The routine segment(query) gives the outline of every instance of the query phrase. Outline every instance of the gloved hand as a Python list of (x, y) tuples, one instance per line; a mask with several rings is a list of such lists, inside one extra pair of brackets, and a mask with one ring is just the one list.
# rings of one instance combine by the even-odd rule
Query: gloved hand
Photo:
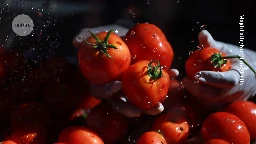
[[(123, 115), (129, 117), (137, 117), (141, 115), (141, 114), (156, 115), (160, 113), (164, 110), (164, 105), (163, 107), (162, 103), (158, 103), (155, 107), (146, 111), (142, 111), (128, 101), (126, 97), (122, 92), (121, 89), (122, 89), (122, 85), (120, 81), (115, 81), (108, 84), (100, 85), (96, 85), (92, 84), (91, 87), (91, 92), (94, 97), (98, 99), (107, 99), (112, 106), (114, 110)], [(117, 24), (113, 24), (115, 25), (110, 25), (97, 27), (93, 28), (87, 28), (83, 29), (79, 32), (77, 36), (74, 37), (73, 41), (73, 45), (78, 48), (83, 41), (91, 35), (88, 31), (89, 30), (94, 33), (98, 33), (104, 31), (114, 30), (115, 33), (121, 37), (125, 35), (131, 27), (133, 25), (129, 24), (126, 24), (127, 28), (119, 25)], [(168, 72), (170, 77), (170, 78), (174, 78), (178, 76), (179, 74), (178, 70), (174, 69), (172, 69)], [(123, 22), (124, 21), (119, 21), (119, 24)]]
[[(231, 70), (224, 72), (202, 71), (198, 73), (196, 78), (200, 83), (196, 83), (186, 76), (182, 81), (183, 85), (187, 91), (205, 105), (212, 108), (215, 108), (223, 106), (228, 103), (237, 100), (246, 100), (256, 94), (256, 74), (247, 66), (239, 59), (235, 58), (236, 59), (231, 59)], [(215, 41), (209, 32), (205, 30), (200, 32), (198, 37), (200, 45), (202, 45), (205, 47), (213, 47), (223, 52), (228, 56), (239, 55), (245, 59), (251, 67), (252, 66), (255, 70), (256, 66), (256, 52), (250, 50), (243, 47), (243, 51), (237, 46), (221, 42)]]

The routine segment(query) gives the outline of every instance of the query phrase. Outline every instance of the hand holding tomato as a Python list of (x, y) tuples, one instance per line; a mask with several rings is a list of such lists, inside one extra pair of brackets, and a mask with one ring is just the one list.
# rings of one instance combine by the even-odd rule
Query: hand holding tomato
[[(190, 58), (188, 59), (186, 68), (187, 73), (194, 73), (194, 79), (192, 74), (189, 75), (182, 80), (186, 90), (204, 104), (208, 106), (222, 106), (227, 103), (232, 102), (236, 100), (241, 99), (245, 100), (252, 96), (256, 94), (256, 88), (255, 90), (256, 80), (255, 73), (244, 63), (240, 59), (236, 57), (232, 57), (231, 59), (227, 59), (227, 64), (222, 65), (221, 69), (208, 69), (209, 65), (212, 66), (211, 64), (205, 65), (199, 64), (199, 65), (203, 67), (193, 66), (192, 60), (196, 66), (199, 63), (194, 60), (195, 58), (197, 61), (197, 56), (201, 58), (202, 56), (198, 56), (197, 52), (193, 55), (193, 60)], [(215, 41), (209, 32), (204, 30), (199, 33), (199, 43), (205, 47), (201, 50), (205, 52), (198, 53), (210, 58), (212, 53), (221, 53), (223, 57), (228, 56), (226, 57), (241, 55), (251, 68), (256, 68), (256, 53), (244, 48), (242, 53), (239, 47), (230, 44), (226, 44), (221, 42)], [(221, 59), (214, 64), (218, 67), (219, 62), (224, 62), (225, 64), (225, 59)], [(210, 48), (208, 47), (214, 48), (216, 52), (207, 51), (205, 48)], [(230, 60), (230, 68), (225, 67), (229, 65)]]

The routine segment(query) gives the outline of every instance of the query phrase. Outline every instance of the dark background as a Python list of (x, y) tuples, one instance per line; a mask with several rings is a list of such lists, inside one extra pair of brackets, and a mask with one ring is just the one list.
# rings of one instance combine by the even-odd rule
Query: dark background
[[(212, 34), (215, 39), (221, 41), (238, 45), (239, 39), (239, 16), (245, 14), (244, 26), (245, 24), (245, 39), (244, 43), (246, 48), (255, 49), (254, 39), (255, 37), (255, 23), (253, 19), (256, 17), (255, 13), (255, 5), (253, 0), (175, 0), (71, 0), (53, 0), (11, 1), (4, 0), (1, 2), (0, 21), (0, 26), (1, 30), (0, 39), (0, 44), (7, 48), (18, 49), (25, 52), (30, 57), (42, 57), (54, 55), (76, 56), (76, 50), (72, 44), (72, 39), (80, 29), (88, 27), (90, 28), (114, 23), (118, 18), (124, 18), (133, 21), (134, 23), (143, 22), (147, 22), (152, 23), (160, 27), (166, 35), (174, 50), (177, 56), (184, 60), (188, 55), (189, 51), (195, 49), (197, 45), (197, 37), (202, 25), (207, 25), (205, 28)], [(35, 27), (31, 35), (24, 37), (20, 37), (15, 35), (11, 28), (11, 23), (14, 17), (23, 13), (29, 15), (34, 21)]]

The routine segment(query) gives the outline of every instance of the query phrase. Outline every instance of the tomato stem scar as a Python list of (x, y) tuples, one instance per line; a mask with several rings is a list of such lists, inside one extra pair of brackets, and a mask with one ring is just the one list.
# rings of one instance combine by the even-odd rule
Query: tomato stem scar
[[(148, 71), (147, 71), (149, 76), (150, 76), (151, 79), (155, 80), (161, 77), (162, 75), (162, 67), (160, 66), (160, 62), (157, 60), (151, 60), (149, 64), (148, 65)], [(153, 61), (154, 62), (157, 62), (157, 65), (156, 66), (152, 66)]]
[(96, 41), (96, 44), (92, 43), (89, 42), (85, 40), (85, 42), (94, 48), (98, 50), (110, 58), (112, 58), (110, 54), (107, 52), (107, 48), (112, 48), (116, 49), (118, 48), (114, 45), (108, 43), (108, 41), (112, 32), (114, 31), (112, 30), (110, 30), (107, 34), (103, 41), (102, 41), (93, 33), (89, 30), (88, 30), (92, 36)]
[(211, 57), (211, 61), (213, 65), (214, 66), (220, 68), (225, 64), (227, 63), (227, 60), (225, 59), (232, 59), (237, 58), (244, 62), (254, 73), (255, 75), (256, 73), (256, 71), (252, 68), (253, 67), (249, 65), (248, 62), (246, 62), (243, 58), (238, 55), (230, 56), (226, 56), (224, 57), (220, 54), (222, 53), (214, 53)]

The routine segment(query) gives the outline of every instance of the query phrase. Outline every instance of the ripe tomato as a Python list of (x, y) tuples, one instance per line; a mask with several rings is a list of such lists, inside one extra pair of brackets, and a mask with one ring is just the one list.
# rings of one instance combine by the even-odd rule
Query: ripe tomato
[[(230, 60), (227, 59), (226, 62), (222, 59), (220, 60), (216, 59), (214, 60), (211, 58), (213, 54), (217, 53), (219, 56), (220, 52), (222, 57), (226, 56), (226, 54), (222, 53), (218, 50), (214, 48), (208, 47), (210, 48), (205, 48), (199, 49), (195, 51), (190, 55), (186, 61), (185, 65), (185, 69), (186, 73), (191, 79), (195, 79), (195, 76), (197, 72), (208, 70), (209, 71), (221, 71), (219, 72), (227, 71), (231, 68)], [(215, 56), (214, 56), (215, 58), (217, 57)], [(218, 63), (219, 61), (219, 65)]]
[(93, 131), (92, 130), (82, 126), (71, 126), (62, 130), (60, 134), (59, 133), (58, 141), (59, 143), (76, 144), (104, 144), (104, 143), (100, 137)]
[(92, 129), (99, 134), (99, 135), (103, 140), (105, 144), (112, 144), (117, 142), (124, 138), (126, 136), (128, 129), (128, 121), (127, 117), (125, 117), (114, 111), (111, 106), (107, 103), (101, 103), (101, 104), (93, 108), (89, 113), (86, 119), (85, 120), (85, 126), (91, 129)]
[(11, 140), (17, 143), (18, 144), (43, 144), (47, 143), (48, 140), (47, 135), (47, 130), (44, 128), (35, 126), (35, 124), (27, 124), (26, 127), (21, 128), (21, 127), (13, 129), (12, 129), (10, 134), (8, 135), (7, 136), (6, 140)]
[(226, 107), (224, 111), (228, 112), (235, 115), (241, 119), (245, 124), (247, 128), (249, 131), (251, 140), (256, 140), (256, 124), (255, 126), (256, 118), (256, 104), (252, 102), (246, 101), (235, 101)]
[(16, 142), (9, 140), (1, 142), (1, 144), (18, 144)]
[(123, 74), (122, 83), (122, 87), (125, 94), (129, 100), (131, 102), (139, 108), (142, 109), (148, 109), (154, 107), (158, 102), (162, 102), (165, 100), (169, 87), (170, 83), (170, 79), (168, 73), (164, 70), (160, 66), (159, 62), (152, 61), (142, 60), (130, 66)]
[(205, 120), (202, 125), (201, 132), (203, 137), (205, 141), (212, 139), (222, 139), (230, 143), (237, 144), (250, 144), (250, 135), (248, 130), (244, 122), (236, 116), (232, 114), (225, 112), (217, 112), (208, 116)]
[(128, 31), (124, 39), (125, 42), (129, 48), (132, 56), (132, 64), (142, 60), (153, 60), (151, 59), (159, 60), (161, 65), (164, 66), (164, 70), (166, 70), (170, 69), (174, 57), (174, 53), (172, 48), (170, 44), (167, 40), (163, 32), (156, 26), (152, 24), (145, 23), (141, 23), (136, 25)]
[[(107, 32), (101, 32), (88, 38), (86, 40), (87, 42), (82, 43), (80, 46), (78, 54), (79, 61), (79, 65), (83, 74), (88, 80), (90, 82), (93, 84), (105, 84), (117, 79), (121, 78), (121, 74), (130, 66), (131, 59), (131, 55), (129, 50), (127, 46), (119, 36), (114, 33), (111, 33), (112, 31)], [(96, 40), (95, 36), (96, 36), (98, 40)], [(90, 44), (86, 43), (89, 42)]]
[(207, 141), (206, 140), (205, 144), (231, 144), (226, 141), (221, 139), (220, 139), (211, 139)]
[(187, 139), (189, 134), (189, 124), (188, 124), (186, 119), (185, 116), (180, 113), (177, 113), (172, 111), (168, 111), (168, 112), (163, 113), (157, 117), (153, 125), (152, 129), (156, 131), (159, 130), (162, 132), (167, 142), (167, 143), (176, 144), (180, 144), (184, 143)]
[(159, 133), (155, 131), (148, 131), (150, 132), (145, 132), (145, 133), (141, 135), (136, 143), (137, 144), (167, 144), (167, 143), (164, 137)]

